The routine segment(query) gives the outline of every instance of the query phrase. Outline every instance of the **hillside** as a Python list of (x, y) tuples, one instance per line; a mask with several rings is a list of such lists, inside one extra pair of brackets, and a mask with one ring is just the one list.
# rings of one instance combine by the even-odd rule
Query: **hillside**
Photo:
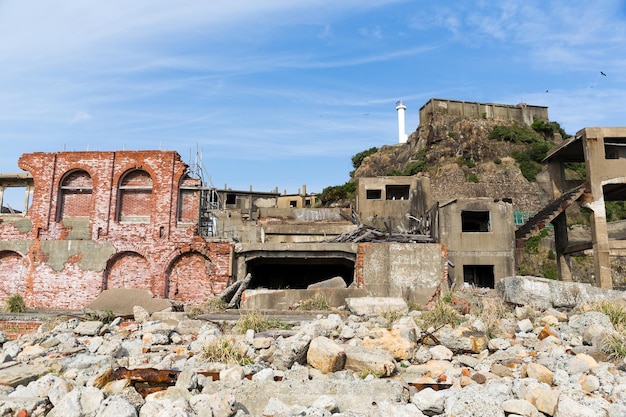
[[(426, 175), (430, 177), (434, 200), (444, 201), (451, 198), (470, 197), (512, 198), (514, 210), (538, 211), (550, 200), (547, 191), (548, 178), (545, 168), (536, 162), (542, 158), (546, 151), (561, 140), (561, 133), (552, 134), (553, 128), (546, 128), (547, 123), (536, 124), (539, 131), (509, 121), (455, 116), (441, 113), (434, 113), (421, 123), (417, 130), (410, 135), (407, 144), (387, 145), (365, 158), (353, 174), (353, 178), (387, 175)], [(524, 156), (537, 154), (534, 161), (523, 160)]]

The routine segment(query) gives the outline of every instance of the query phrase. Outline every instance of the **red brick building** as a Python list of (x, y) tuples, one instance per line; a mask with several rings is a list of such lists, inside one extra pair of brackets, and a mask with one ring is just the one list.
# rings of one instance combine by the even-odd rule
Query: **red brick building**
[(26, 213), (0, 215), (0, 302), (15, 292), (23, 295), (29, 307), (49, 309), (74, 309), (82, 307), (94, 299), (104, 289), (122, 287), (150, 289), (156, 296), (178, 300), (191, 304), (200, 303), (223, 290), (230, 280), (232, 243), (224, 241), (207, 241), (196, 234), (201, 183), (199, 179), (190, 177), (187, 166), (175, 151), (120, 151), (116, 152), (65, 152), (24, 154), (18, 164), (32, 176), (32, 202)]

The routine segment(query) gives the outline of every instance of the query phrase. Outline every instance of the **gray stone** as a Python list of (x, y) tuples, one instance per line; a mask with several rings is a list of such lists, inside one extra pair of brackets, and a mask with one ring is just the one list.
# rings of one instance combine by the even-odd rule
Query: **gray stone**
[(412, 403), (416, 405), (418, 409), (427, 415), (437, 415), (443, 413), (445, 406), (445, 395), (440, 391), (436, 391), (429, 387), (427, 387), (414, 394), (411, 399)]
[(460, 390), (456, 391), (451, 395), (446, 398), (445, 407), (445, 417), (505, 417), (505, 414), (497, 398), (493, 397), (485, 386), (477, 384), (472, 384)]
[(209, 399), (212, 413), (214, 417), (231, 417), (235, 411), (236, 399), (232, 392), (226, 390), (222, 390), (210, 395), (209, 394)]
[(61, 398), (48, 415), (48, 417), (91, 417), (95, 416), (100, 407), (104, 399), (104, 395), (99, 389), (92, 387), (76, 387)]
[(207, 394), (199, 394), (191, 397), (189, 401), (190, 405), (195, 413), (196, 417), (213, 417), (213, 412), (211, 406), (214, 401), (212, 396)]
[(139, 323), (144, 323), (150, 319), (150, 314), (146, 309), (139, 305), (134, 305), (132, 309), (133, 311), (134, 320), (138, 322)]
[(532, 331), (533, 329), (533, 324), (531, 320), (527, 319), (523, 319), (523, 320), (518, 321), (516, 328), (517, 332), (527, 333)]
[(25, 410), (29, 416), (44, 416), (47, 411), (50, 407), (50, 404), (48, 398), (34, 397), (8, 397), (0, 394), (0, 416), (18, 416), (17, 412), (20, 410)]
[(479, 353), (487, 348), (487, 339), (484, 333), (473, 330), (462, 326), (454, 328), (448, 325), (446, 325), (434, 334), (440, 344), (453, 351), (457, 351)]
[(352, 346), (346, 345), (345, 349), (346, 355), (346, 359), (345, 368), (356, 372), (369, 373), (380, 376), (391, 376), (395, 371), (395, 363), (392, 356), (388, 351), (381, 349), (367, 349), (360, 346)]
[(568, 323), (571, 328), (575, 331), (579, 333), (583, 333), (588, 327), (595, 324), (607, 329), (613, 330), (614, 328), (609, 317), (603, 313), (595, 311), (589, 311), (591, 312), (586, 312), (580, 315), (574, 316), (571, 317)]
[(388, 312), (392, 312), (396, 311), (404, 313), (408, 313), (408, 307), (405, 300), (401, 298), (387, 297), (359, 297), (357, 298), (345, 298), (346, 305), (352, 313), (360, 316), (379, 315)]
[(179, 388), (185, 389), (189, 391), (193, 391), (193, 390), (198, 388), (198, 376), (195, 370), (191, 368), (187, 368), (182, 370), (178, 375), (177, 380), (175, 386)]
[(284, 339), (279, 337), (275, 342), (276, 350), (273, 355), (273, 362), (276, 369), (283, 370), (289, 369), (294, 363), (305, 364), (306, 362), (306, 357), (309, 345), (312, 339), (311, 335), (305, 334), (304, 335), (298, 334)]
[(256, 373), (252, 376), (252, 380), (259, 381), (273, 381), (274, 379), (274, 370), (271, 368), (266, 368)]
[(245, 378), (244, 368), (240, 366), (236, 365), (223, 370), (219, 372), (219, 376), (220, 380), (240, 381)]
[(80, 335), (87, 336), (93, 336), (97, 335), (100, 331), (104, 324), (103, 322), (99, 321), (84, 321), (79, 324), (74, 330), (74, 332)]
[(346, 354), (344, 349), (330, 339), (323, 336), (319, 336), (312, 340), (307, 352), (307, 363), (313, 367), (325, 373), (335, 372), (343, 369), (346, 361)]
[(596, 417), (603, 414), (598, 414), (595, 410), (589, 407), (585, 406), (579, 402), (571, 398), (566, 395), (560, 395), (557, 406), (553, 417)]
[(96, 417), (137, 417), (138, 414), (134, 406), (121, 396), (112, 396), (105, 399), (101, 404), (95, 416)]
[(437, 360), (451, 360), (453, 356), (453, 352), (449, 349), (447, 347), (440, 345), (438, 345), (431, 348), (430, 349), (432, 359)]

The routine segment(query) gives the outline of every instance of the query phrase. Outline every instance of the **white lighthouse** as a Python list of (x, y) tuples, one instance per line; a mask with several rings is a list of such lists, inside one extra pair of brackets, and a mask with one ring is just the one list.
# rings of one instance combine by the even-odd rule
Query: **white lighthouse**
[(405, 113), (406, 107), (401, 100), (396, 102), (396, 108), (398, 115), (398, 131), (399, 143), (406, 143), (408, 138), (408, 137), (405, 131)]

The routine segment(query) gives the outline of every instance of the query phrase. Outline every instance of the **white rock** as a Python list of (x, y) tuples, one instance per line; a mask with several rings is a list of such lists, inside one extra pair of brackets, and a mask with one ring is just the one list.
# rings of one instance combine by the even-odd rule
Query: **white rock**
[(129, 403), (126, 399), (120, 396), (113, 396), (105, 399), (101, 404), (95, 416), (96, 417), (136, 417), (139, 415), (133, 405)]
[(436, 391), (429, 387), (426, 387), (412, 396), (411, 402), (416, 405), (419, 410), (428, 415), (443, 414), (445, 403), (445, 395), (440, 391)]

